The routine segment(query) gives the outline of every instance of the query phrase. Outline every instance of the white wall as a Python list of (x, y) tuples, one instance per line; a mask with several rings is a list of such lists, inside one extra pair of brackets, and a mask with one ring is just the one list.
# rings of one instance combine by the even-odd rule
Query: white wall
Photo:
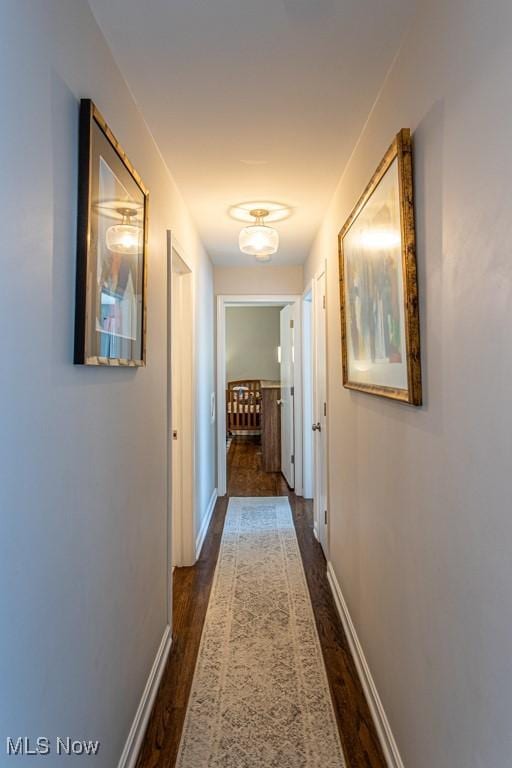
[(226, 307), (226, 373), (227, 381), (238, 380), (244, 378), (264, 379), (273, 381), (280, 380), (280, 366), (277, 355), (277, 348), (280, 343), (280, 315), (281, 307), (256, 307)]
[(205, 519), (216, 482), (216, 426), (211, 417), (211, 397), (215, 390), (215, 352), (214, 322), (215, 316), (213, 282), (213, 267), (209, 259), (201, 248), (201, 260), (195, 259), (194, 275), (195, 279), (195, 340), (196, 344), (195, 365), (196, 405), (195, 418), (196, 424), (195, 465), (196, 540)]
[(214, 267), (214, 289), (216, 295), (246, 295), (289, 294), (301, 294), (303, 289), (303, 269), (302, 265), (283, 267), (266, 264), (256, 264), (255, 266), (239, 267)]
[[(307, 281), (324, 257), (328, 257), (329, 443), (330, 458), (330, 555), (407, 768), (502, 768), (511, 762), (512, 667), (509, 660), (512, 631), (512, 523), (509, 479), (512, 459), (512, 414), (510, 388), (512, 377), (512, 260), (511, 247), (512, 109), (510, 103), (512, 6), (508, 0), (433, 0), (425, 4), (407, 37), (331, 204), (305, 269)], [(408, 126), (414, 130), (415, 183), (425, 407), (418, 410), (342, 388), (337, 253), (337, 233), (399, 128)]]
[[(197, 391), (199, 420), (197, 439), (200, 466), (198, 497), (203, 504), (213, 488), (213, 430), (209, 419), (210, 393), (213, 389), (212, 321), (212, 270), (180, 196), (115, 65), (85, 1), (81, 0), (11, 0), (0, 5), (0, 64), (3, 112), (0, 128), (0, 166), (2, 170), (2, 232), (0, 296), (2, 319), (2, 372), (0, 376), (0, 502), (2, 533), (0, 537), (1, 628), (0, 637), (0, 744), (9, 736), (65, 735), (102, 741), (94, 766), (110, 768), (116, 765), (166, 624), (166, 228), (172, 228), (195, 268), (197, 305), (196, 324), (200, 356)], [(93, 97), (150, 190), (147, 368), (135, 370), (75, 367), (71, 364), (73, 349), (78, 110), (79, 97)], [(17, 758), (16, 765), (32, 764), (32, 759)]]

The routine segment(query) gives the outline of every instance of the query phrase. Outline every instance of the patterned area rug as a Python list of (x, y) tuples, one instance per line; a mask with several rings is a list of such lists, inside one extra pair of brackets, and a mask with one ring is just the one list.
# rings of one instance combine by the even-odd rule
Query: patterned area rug
[(288, 499), (284, 497), (230, 499), (218, 561), (200, 646), (177, 762), (177, 768), (344, 768), (345, 764), (308, 590)]

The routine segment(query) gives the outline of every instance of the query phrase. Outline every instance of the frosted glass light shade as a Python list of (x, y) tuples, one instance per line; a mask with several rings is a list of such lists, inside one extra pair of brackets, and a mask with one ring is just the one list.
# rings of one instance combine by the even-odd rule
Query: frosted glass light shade
[(108, 248), (113, 251), (121, 254), (134, 255), (142, 251), (142, 231), (140, 227), (128, 224), (121, 224), (109, 227), (106, 233), (106, 243)]
[(246, 254), (255, 256), (258, 260), (269, 260), (267, 257), (276, 252), (279, 246), (279, 234), (274, 228), (260, 224), (256, 224), (244, 228), (240, 231), (239, 240), (239, 246), (241, 251)]

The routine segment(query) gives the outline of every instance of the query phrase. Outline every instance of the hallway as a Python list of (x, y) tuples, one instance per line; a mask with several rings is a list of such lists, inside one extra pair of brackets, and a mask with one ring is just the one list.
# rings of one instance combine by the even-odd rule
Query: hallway
[[(256, 749), (273, 768), (313, 768), (303, 764), (319, 744), (326, 719), (330, 752), (339, 763), (338, 733), (347, 768), (509, 768), (512, 756), (512, 0), (2, 0), (0, 4), (0, 80), (4, 118), (0, 121), (0, 166), (4, 180), (0, 314), (4, 324), (2, 373), (0, 374), (0, 766), (67, 765), (61, 743), (75, 743), (69, 760), (87, 768), (249, 768)], [(249, 619), (265, 664), (259, 679), (252, 650), (214, 633), (240, 609), (239, 600), (262, 608)], [(202, 652), (213, 637), (230, 691), (208, 684)], [(297, 709), (283, 698), (266, 720), (264, 691), (272, 689), (275, 658), (277, 697), (286, 673), (295, 686)], [(224, 711), (240, 727), (246, 766), (220, 725)], [(236, 700), (237, 677), (258, 695), (249, 719), (241, 700)], [(303, 646), (311, 650), (311, 669), (324, 684), (297, 685), (306, 678)], [(318, 633), (294, 645), (302, 626), (291, 607), (296, 596), (306, 628)], [(213, 723), (196, 707), (214, 694), (219, 704)], [(289, 603), (281, 634), (268, 603)], [(228, 589), (230, 556), (242, 567)], [(307, 693), (318, 687), (318, 716)]]
[(261, 470), (261, 448), (257, 438), (239, 438), (232, 441), (228, 454), (229, 496), (218, 501), (201, 557), (194, 567), (177, 569), (174, 574), (173, 616), (174, 620), (173, 645), (137, 764), (137, 768), (173, 768), (176, 760), (204, 622), (229, 500), (235, 496), (288, 496), (309, 590), (345, 759), (349, 768), (385, 768), (385, 761), (326, 576), (325, 558), (313, 534), (312, 519), (312, 504), (289, 491), (280, 473), (266, 473)]

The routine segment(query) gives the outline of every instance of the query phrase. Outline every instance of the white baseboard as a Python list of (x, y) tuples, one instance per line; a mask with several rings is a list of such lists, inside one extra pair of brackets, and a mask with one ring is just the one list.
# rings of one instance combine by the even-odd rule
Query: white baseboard
[(373, 679), (354, 625), (331, 563), (327, 564), (327, 576), (357, 669), (387, 763), (388, 768), (404, 768), (402, 760), (381, 700)]
[(136, 763), (152, 708), (170, 650), (172, 641), (171, 627), (167, 625), (165, 630), (148, 678), (123, 750), (117, 768), (134, 768)]
[(316, 521), (313, 526), (313, 529), (314, 535), (317, 541), (319, 541), (318, 529), (317, 528)]
[(206, 535), (212, 516), (218, 496), (217, 488), (215, 488), (212, 493), (207, 510), (202, 522), (201, 527), (196, 539), (196, 560), (199, 559)]

